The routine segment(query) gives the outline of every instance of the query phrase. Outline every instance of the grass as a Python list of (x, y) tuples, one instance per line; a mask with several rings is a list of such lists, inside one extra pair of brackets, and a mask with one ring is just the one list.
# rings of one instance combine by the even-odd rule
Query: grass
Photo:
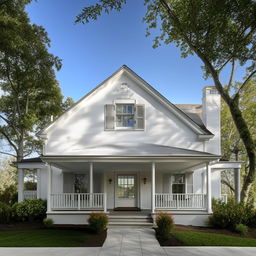
[(250, 238), (245, 238), (226, 235), (221, 234), (209, 233), (198, 232), (184, 231), (177, 231), (173, 233), (173, 236), (187, 246), (237, 246), (241, 247), (245, 246), (252, 247), (256, 247), (256, 239)]
[(88, 234), (86, 231), (76, 230), (44, 229), (38, 230), (14, 231), (4, 231), (0, 232), (0, 247), (70, 247), (79, 246), (83, 243), (89, 238), (90, 238), (91, 234)]

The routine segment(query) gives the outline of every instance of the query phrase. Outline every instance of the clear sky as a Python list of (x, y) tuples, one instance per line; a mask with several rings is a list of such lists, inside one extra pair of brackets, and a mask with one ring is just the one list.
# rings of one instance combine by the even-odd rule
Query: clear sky
[(90, 91), (124, 64), (128, 66), (166, 97), (173, 103), (201, 103), (202, 93), (202, 88), (206, 85), (212, 85), (212, 80), (205, 81), (202, 76), (201, 62), (196, 56), (183, 59), (180, 56), (180, 50), (173, 45), (164, 45), (156, 49), (152, 48), (153, 37), (145, 37), (145, 32), (146, 24), (141, 22), (146, 10), (142, 0), (128, 0), (122, 11), (118, 12), (115, 11), (108, 15), (101, 16), (96, 22), (92, 22), (88, 24), (74, 24), (76, 15), (81, 11), (82, 7), (95, 3), (97, 1), (87, 0), (39, 0), (30, 4), (27, 9), (32, 23), (35, 23), (44, 27), (48, 33), (51, 40), (51, 47), (49, 51), (63, 60), (63, 67), (56, 75), (62, 89), (63, 96), (70, 96), (76, 101)]

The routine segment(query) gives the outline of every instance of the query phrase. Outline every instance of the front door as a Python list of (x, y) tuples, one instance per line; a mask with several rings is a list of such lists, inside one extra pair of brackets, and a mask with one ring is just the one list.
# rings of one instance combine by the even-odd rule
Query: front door
[(115, 203), (115, 207), (136, 207), (136, 175), (129, 175), (131, 174), (123, 175), (123, 174), (117, 175), (116, 184), (116, 193), (115, 197), (116, 197)]

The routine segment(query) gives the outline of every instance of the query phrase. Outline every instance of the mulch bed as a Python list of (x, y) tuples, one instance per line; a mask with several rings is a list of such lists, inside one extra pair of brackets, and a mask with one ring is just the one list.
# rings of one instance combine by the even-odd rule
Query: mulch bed
[(44, 228), (42, 223), (40, 222), (16, 222), (18, 223), (4, 224), (0, 224), (0, 231), (16, 231), (33, 230), (40, 229)]
[[(101, 247), (103, 244), (107, 236), (107, 232), (106, 229), (103, 233), (97, 234), (91, 230), (88, 226), (89, 225), (53, 225), (52, 229), (74, 230), (80, 230), (78, 231), (84, 230), (84, 231), (89, 233), (90, 235), (86, 241), (82, 242), (79, 246), (80, 247)], [(0, 232), (3, 231), (21, 231), (32, 230), (45, 229), (42, 223), (38, 222), (18, 222), (20, 223), (6, 224), (0, 224)]]

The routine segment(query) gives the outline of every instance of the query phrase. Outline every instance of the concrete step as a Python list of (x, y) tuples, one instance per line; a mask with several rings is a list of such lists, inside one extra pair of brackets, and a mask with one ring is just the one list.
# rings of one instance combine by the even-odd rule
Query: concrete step
[(127, 226), (131, 227), (129, 226), (136, 227), (152, 227), (153, 225), (153, 223), (147, 222), (109, 222), (108, 226), (111, 227), (123, 227), (121, 226), (129, 227)]
[(119, 218), (121, 219), (110, 219), (109, 222), (114, 222), (112, 223), (116, 222), (120, 222), (129, 223), (133, 222), (138, 223), (152, 223), (152, 219), (123, 219)]

